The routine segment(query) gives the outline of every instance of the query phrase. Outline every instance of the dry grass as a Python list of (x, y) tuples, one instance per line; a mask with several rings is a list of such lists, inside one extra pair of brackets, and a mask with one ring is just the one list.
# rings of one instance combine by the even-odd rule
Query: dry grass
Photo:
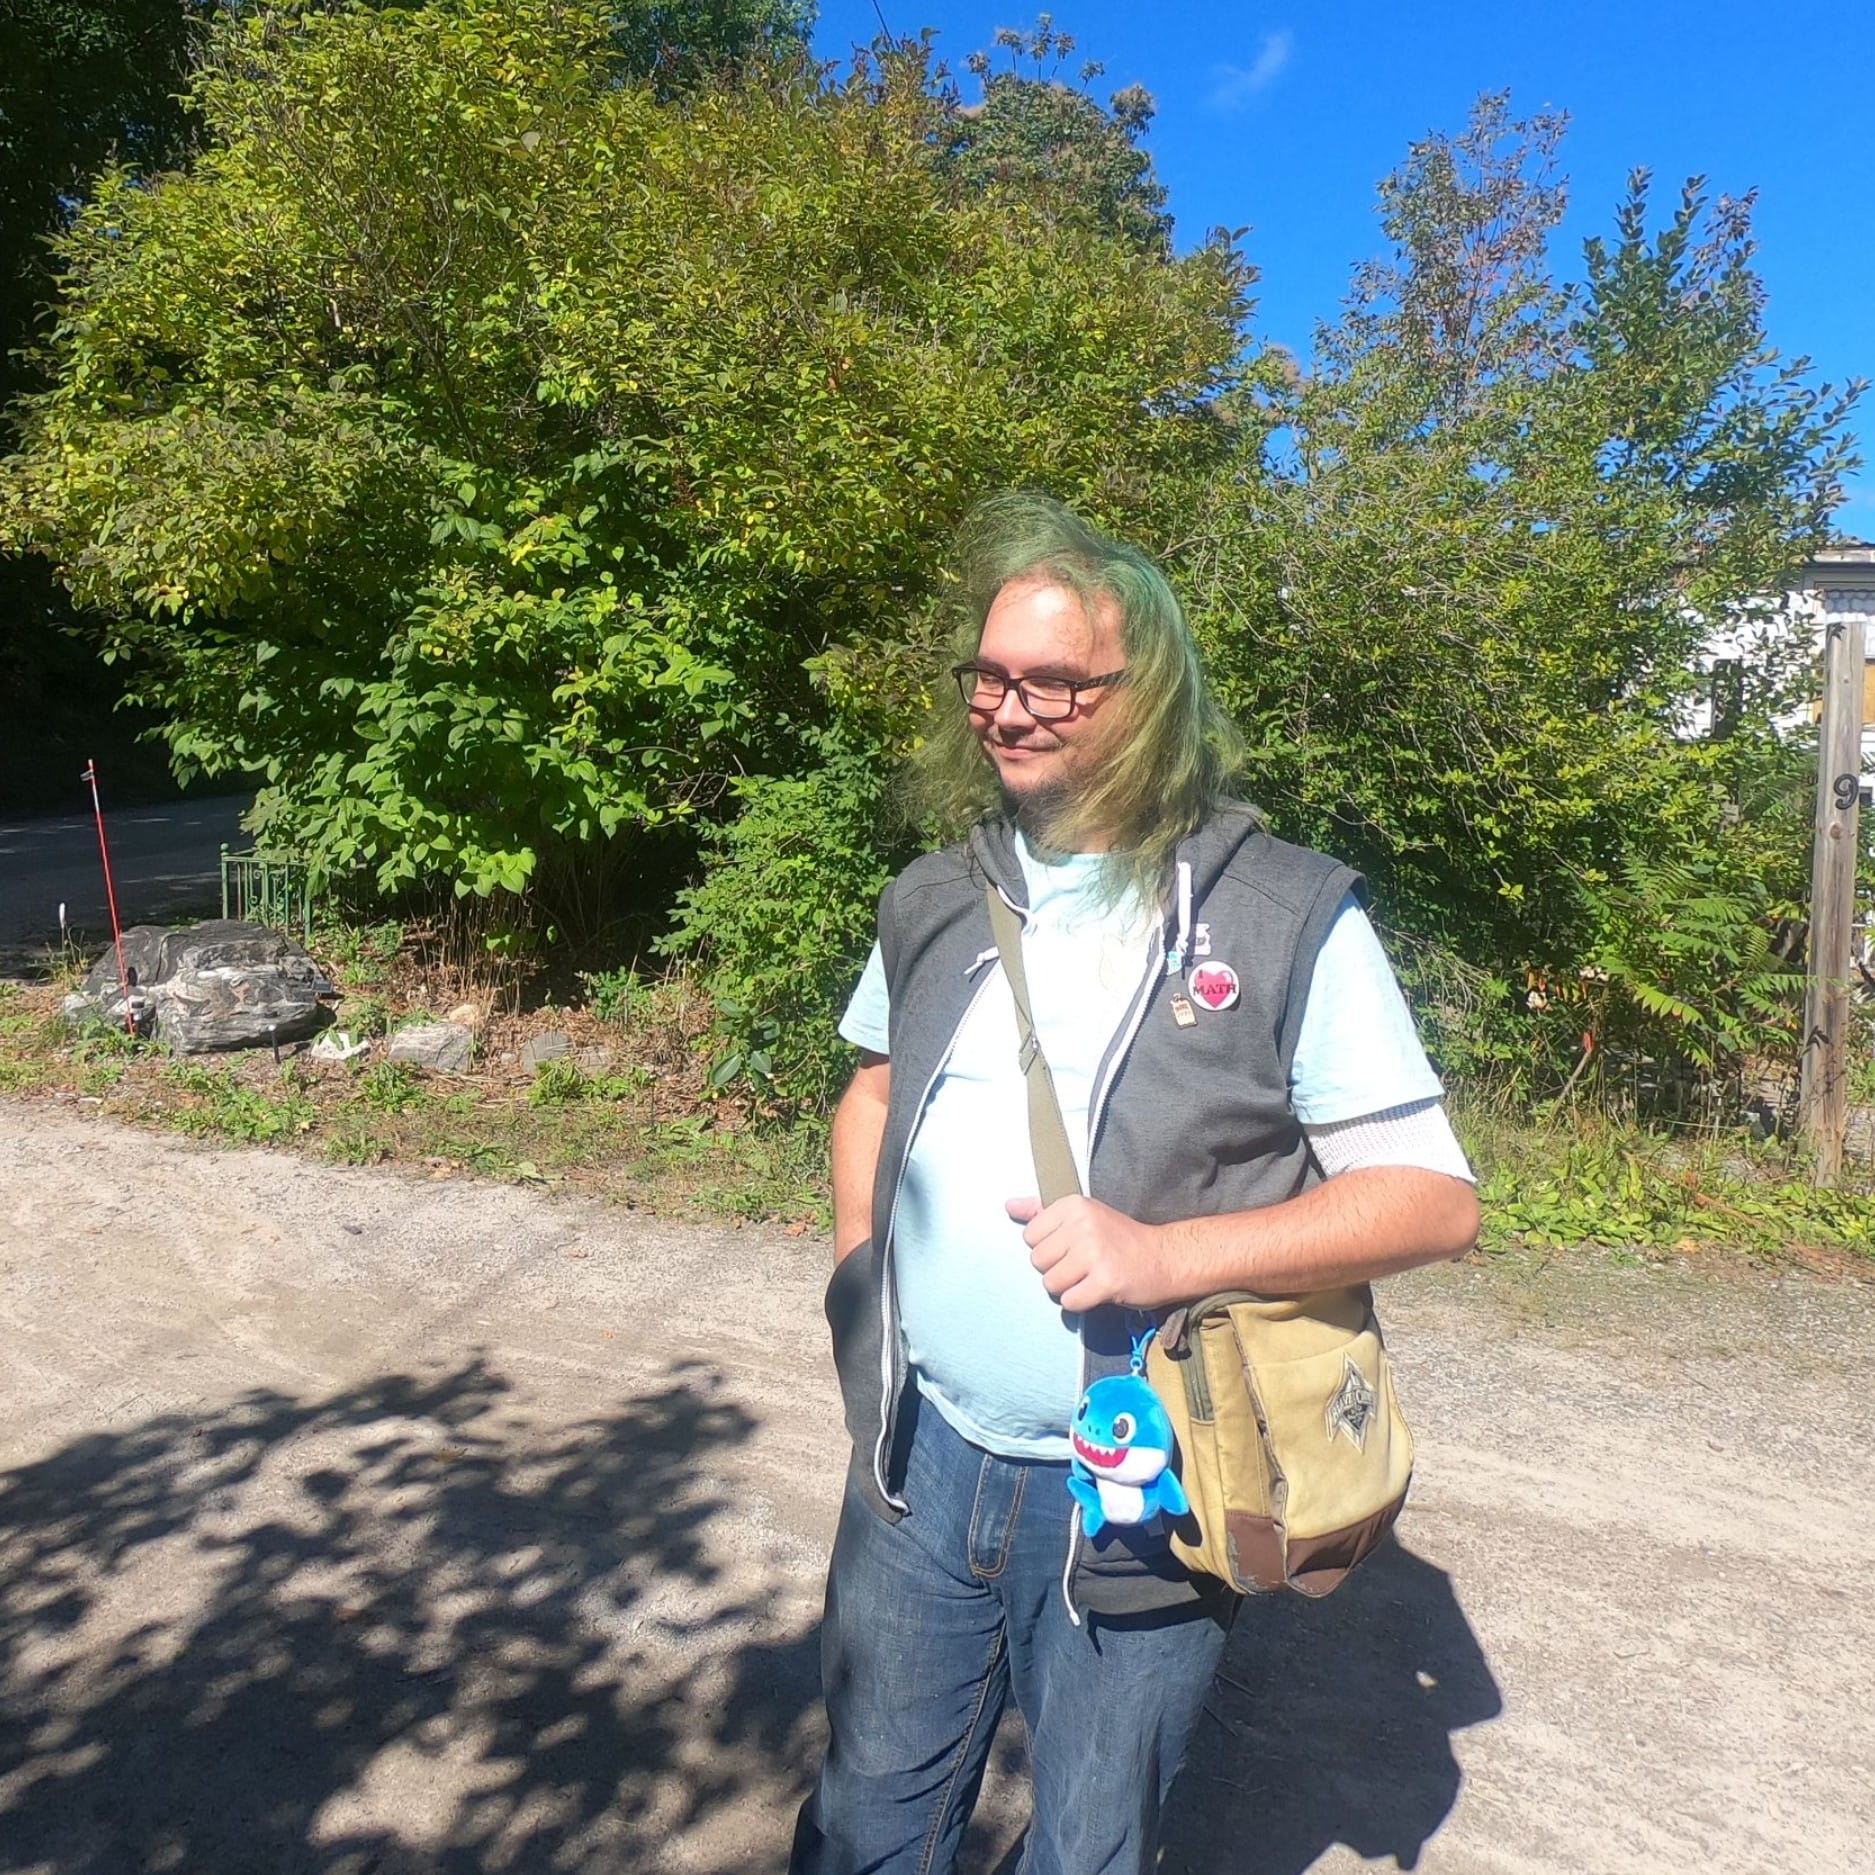
[[(370, 1056), (347, 1064), (317, 1063), (301, 1048), (276, 1063), (266, 1049), (180, 1061), (107, 1030), (73, 1036), (58, 1015), (70, 968), (35, 986), (0, 985), (0, 1093), (82, 1104), (130, 1123), (300, 1150), (342, 1163), (396, 1163), (585, 1191), (664, 1213), (826, 1221), (825, 1124), (813, 1119), (787, 1126), (710, 1087), (710, 1008), (683, 972), (578, 979), (496, 955), (468, 921), (451, 917), (429, 925), (346, 923), (320, 931), (311, 948), (340, 989), (336, 1025), (375, 1038)], [(1726, 1136), (1656, 1133), (1583, 1112), (1541, 1125), (1459, 1097), (1453, 1108), (1486, 1196), (1485, 1252), (1509, 1262), (1566, 1253), (1615, 1263), (1690, 1259), (1868, 1275), (1875, 1267), (1875, 1208), (1863, 1167), (1857, 1189), (1815, 1194), (1781, 1150)], [(384, 1034), (417, 1017), (464, 1019), (478, 1032), (471, 1072), (444, 1076), (385, 1060)], [(569, 1052), (537, 1073), (523, 1059), (529, 1042), (552, 1030), (565, 1036)]]
[[(344, 1163), (395, 1163), (584, 1191), (665, 1213), (824, 1221), (824, 1127), (758, 1125), (746, 1102), (708, 1090), (707, 1007), (680, 973), (642, 984), (622, 1020), (603, 1020), (591, 1007), (557, 1001), (537, 977), (436, 941), (436, 934), (386, 925), (323, 933), (312, 948), (341, 990), (335, 1025), (375, 1036), (370, 1056), (342, 1064), (314, 1061), (304, 1046), (282, 1050), (278, 1064), (267, 1049), (182, 1059), (109, 1030), (70, 1033), (58, 1011), (70, 979), (0, 986), (0, 1093), (81, 1105), (120, 1120), (228, 1141), (279, 1146)], [(479, 1033), (470, 1072), (447, 1076), (385, 1059), (384, 1034), (420, 1017), (468, 1019)], [(537, 1074), (522, 1059), (529, 1041), (551, 1030), (566, 1035), (571, 1053)]]

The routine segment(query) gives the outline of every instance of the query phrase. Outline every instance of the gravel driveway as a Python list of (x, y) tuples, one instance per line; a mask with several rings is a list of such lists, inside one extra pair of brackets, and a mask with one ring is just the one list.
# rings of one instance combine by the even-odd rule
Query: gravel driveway
[[(817, 1743), (815, 1618), (844, 1448), (817, 1307), (827, 1247), (766, 1229), (694, 1228), (458, 1177), (330, 1168), (264, 1152), (201, 1150), (43, 1106), (0, 1103), (0, 1871), (391, 1874), (776, 1870)], [(1402, 1541), (1329, 1602), (1248, 1605), (1183, 1778), (1167, 1867), (1178, 1875), (1289, 1875), (1395, 1865), (1443, 1874), (1875, 1871), (1874, 1415), (1869, 1361), (1875, 1290), (1805, 1278), (1729, 1280), (1599, 1267), (1518, 1278), (1470, 1265), (1395, 1280), (1383, 1297), (1421, 1452)], [(975, 1871), (1009, 1870), (1020, 1824), (1019, 1733), (1008, 1730), (970, 1854)]]

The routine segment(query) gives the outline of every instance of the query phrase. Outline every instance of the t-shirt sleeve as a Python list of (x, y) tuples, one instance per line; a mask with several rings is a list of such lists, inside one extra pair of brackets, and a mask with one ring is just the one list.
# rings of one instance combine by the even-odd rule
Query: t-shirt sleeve
[(1344, 900), (1316, 958), (1292, 1065), (1291, 1101), (1298, 1118), (1307, 1126), (1353, 1120), (1442, 1095), (1442, 1087), (1420, 1044), (1413, 1019), (1377, 937), (1363, 910), (1351, 895)]
[(1477, 1180), (1439, 1100), (1429, 1099), (1355, 1119), (1305, 1126), (1305, 1132), (1318, 1164), (1326, 1176), (1361, 1168), (1416, 1168), (1438, 1172), (1475, 1184)]
[(876, 941), (838, 1027), (838, 1032), (845, 1040), (866, 1051), (881, 1055), (889, 1055), (889, 995), (881, 951)]

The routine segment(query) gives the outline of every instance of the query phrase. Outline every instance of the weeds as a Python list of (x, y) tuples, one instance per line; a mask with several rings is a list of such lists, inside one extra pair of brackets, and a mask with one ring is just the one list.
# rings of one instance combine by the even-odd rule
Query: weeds
[(32, 1056), (0, 1053), (0, 1094), (28, 1094), (40, 1091), (50, 1085), (54, 1078), (52, 1069), (47, 1063)]
[(97, 1021), (82, 1028), (70, 1049), (71, 1058), (78, 1069), (78, 1090), (85, 1097), (100, 1098), (116, 1089), (123, 1081), (130, 1063), (149, 1046), (123, 1028)]
[(368, 990), (386, 984), (406, 939), (406, 927), (397, 920), (366, 924), (327, 920), (316, 924), (312, 948), (329, 967), (342, 987)]
[(1583, 1245), (1658, 1252), (1726, 1245), (1760, 1257), (1793, 1248), (1837, 1247), (1875, 1255), (1875, 1206), (1866, 1192), (1820, 1190), (1794, 1177), (1775, 1152), (1735, 1139), (1696, 1134), (1664, 1135), (1579, 1116), (1566, 1132), (1480, 1120), (1474, 1114), (1464, 1124), (1479, 1172), (1487, 1249), (1520, 1242), (1544, 1249)]
[(645, 1137), (648, 1160), (655, 1165), (692, 1169), (706, 1162), (711, 1154), (708, 1116), (699, 1113), (687, 1115), (648, 1127)]
[(321, 1143), (322, 1156), (330, 1163), (352, 1165), (365, 1165), (383, 1162), (394, 1157), (394, 1146), (367, 1128), (351, 1127), (328, 1134)]
[(528, 1092), (528, 1105), (538, 1108), (581, 1102), (622, 1102), (630, 1099), (655, 1082), (655, 1074), (640, 1063), (621, 1073), (587, 1073), (572, 1060), (564, 1058), (543, 1063)]
[(72, 1045), (73, 1060), (87, 1064), (109, 1061), (124, 1061), (135, 1057), (146, 1045), (124, 1027), (104, 1022), (91, 1022), (79, 1031)]
[(243, 1084), (227, 1069), (216, 1069), (185, 1061), (172, 1064), (163, 1075), (169, 1088), (183, 1097), (182, 1104), (166, 1111), (167, 1122), (184, 1133), (199, 1137), (217, 1137), (243, 1143), (267, 1144), (283, 1141), (311, 1131), (319, 1112), (289, 1073), (281, 1076), (280, 1092), (273, 1093)]
[(357, 1039), (380, 1037), (388, 1033), (391, 1022), (391, 1013), (387, 1004), (381, 999), (371, 996), (355, 997), (348, 994), (342, 999), (342, 1023)]
[(22, 1037), (30, 1034), (39, 1027), (41, 1018), (23, 1005), (21, 998), (21, 985), (10, 982), (0, 982), (0, 1039)]
[(587, 1005), (598, 1019), (622, 1027), (627, 1026), (633, 1006), (646, 991), (634, 966), (623, 966), (612, 970), (579, 974), (587, 993)]
[(831, 1210), (827, 1184), (826, 1129), (818, 1124), (799, 1124), (784, 1131), (740, 1134), (723, 1143), (702, 1199), (706, 1208), (728, 1215), (753, 1219), (785, 1217), (831, 1228)]
[(580, 1101), (588, 1097), (588, 1079), (573, 1060), (555, 1059), (542, 1063), (528, 1091), (528, 1105), (537, 1108)]
[(360, 1075), (356, 1084), (355, 1097), (359, 1103), (379, 1113), (393, 1115), (406, 1112), (430, 1098), (415, 1069), (405, 1062), (384, 1061), (373, 1065)]
[(480, 1175), (529, 1183), (546, 1184), (550, 1181), (531, 1158), (518, 1156), (507, 1143), (485, 1139), (453, 1138), (440, 1141), (437, 1156), (455, 1162)]

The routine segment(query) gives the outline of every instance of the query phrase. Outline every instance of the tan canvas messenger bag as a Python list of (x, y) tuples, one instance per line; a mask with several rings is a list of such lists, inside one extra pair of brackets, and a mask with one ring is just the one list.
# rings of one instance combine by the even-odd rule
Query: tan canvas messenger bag
[[(1167, 1311), (1148, 1345), (1146, 1374), (1171, 1418), (1178, 1450), (1176, 1470), (1191, 1508), (1171, 1529), (1172, 1552), (1192, 1570), (1219, 1578), (1242, 1594), (1291, 1588), (1316, 1598), (1331, 1592), (1379, 1542), (1401, 1511), (1410, 1483), (1414, 1451), (1367, 1284), (1282, 1299), (1225, 1291)], [(1015, 1005), (1034, 1156), (1043, 1203), (1080, 1192), (1079, 1181), (1048, 1065), (1033, 1027), (1016, 914), (991, 887), (988, 894), (991, 923)]]

